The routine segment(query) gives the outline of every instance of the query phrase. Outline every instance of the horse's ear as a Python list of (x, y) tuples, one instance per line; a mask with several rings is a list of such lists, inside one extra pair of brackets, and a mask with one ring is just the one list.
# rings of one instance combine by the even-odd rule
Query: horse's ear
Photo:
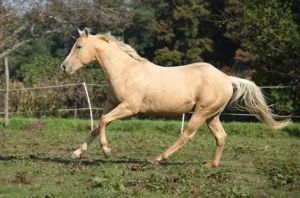
[(90, 29), (86, 28), (85, 27), (84, 31), (87, 38), (90, 34), (89, 30)]
[(78, 30), (79, 36), (81, 36), (83, 32), (83, 30), (82, 32), (79, 28)]

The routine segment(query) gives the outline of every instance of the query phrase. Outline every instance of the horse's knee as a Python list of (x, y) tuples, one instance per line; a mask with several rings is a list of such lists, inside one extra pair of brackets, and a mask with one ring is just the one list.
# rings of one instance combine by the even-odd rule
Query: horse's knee
[(227, 136), (227, 135), (220, 122), (212, 122), (208, 124), (208, 127), (214, 135), (214, 138), (215, 136), (217, 146), (223, 146), (225, 143)]
[(190, 134), (187, 130), (187, 132), (182, 134), (180, 138), (180, 139), (182, 143), (183, 144), (184, 144), (192, 140), (195, 134), (195, 132), (191, 132)]
[(103, 115), (100, 120), (99, 124), (98, 125), (100, 129), (100, 125), (102, 128), (104, 125), (104, 127), (108, 124), (108, 120), (106, 116), (107, 115)]
[(219, 133), (215, 135), (217, 146), (221, 146), (225, 145), (225, 140), (226, 142), (227, 135), (225, 131), (221, 132), (223, 133)]
[(108, 144), (107, 140), (105, 140), (101, 139), (100, 141), (100, 145), (103, 147), (107, 146)]

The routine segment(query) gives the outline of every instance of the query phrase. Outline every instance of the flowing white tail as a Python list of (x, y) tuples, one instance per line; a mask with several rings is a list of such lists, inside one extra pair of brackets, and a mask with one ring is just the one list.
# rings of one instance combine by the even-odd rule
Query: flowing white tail
[(249, 112), (259, 119), (263, 123), (272, 128), (277, 129), (283, 128), (291, 123), (290, 119), (286, 119), (282, 121), (277, 121), (274, 119), (280, 117), (273, 113), (266, 103), (264, 96), (259, 87), (252, 82), (248, 80), (230, 76), (234, 88), (234, 92), (231, 99), (229, 103), (229, 107), (233, 107), (240, 110), (245, 110)]

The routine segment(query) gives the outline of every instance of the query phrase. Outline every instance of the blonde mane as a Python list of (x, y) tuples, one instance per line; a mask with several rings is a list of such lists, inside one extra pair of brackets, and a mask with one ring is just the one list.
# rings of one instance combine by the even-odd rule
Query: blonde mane
[(109, 33), (107, 33), (103, 35), (101, 34), (97, 34), (96, 36), (100, 39), (107, 42), (108, 43), (116, 45), (123, 51), (127, 53), (130, 56), (136, 60), (143, 62), (148, 60), (145, 59), (140, 56), (131, 46), (124, 43), (124, 42), (117, 39)]

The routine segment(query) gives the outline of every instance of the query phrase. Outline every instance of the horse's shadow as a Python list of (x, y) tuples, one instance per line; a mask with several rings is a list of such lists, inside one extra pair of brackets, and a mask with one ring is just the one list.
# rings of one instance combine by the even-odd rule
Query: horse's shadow
[(20, 160), (24, 161), (25, 160), (31, 161), (52, 162), (59, 164), (69, 165), (76, 164), (80, 163), (79, 164), (87, 166), (97, 166), (107, 164), (129, 164), (150, 165), (154, 165), (167, 166), (189, 164), (198, 164), (200, 163), (186, 162), (170, 162), (166, 161), (157, 163), (153, 163), (152, 161), (148, 160), (132, 159), (134, 158), (126, 159), (99, 159), (95, 160), (79, 159), (75, 160), (66, 158), (50, 157), (45, 156), (45, 157), (41, 156), (33, 155), (32, 154), (27, 157), (9, 156), (1, 156), (0, 154), (0, 162), (3, 161), (7, 161)]

